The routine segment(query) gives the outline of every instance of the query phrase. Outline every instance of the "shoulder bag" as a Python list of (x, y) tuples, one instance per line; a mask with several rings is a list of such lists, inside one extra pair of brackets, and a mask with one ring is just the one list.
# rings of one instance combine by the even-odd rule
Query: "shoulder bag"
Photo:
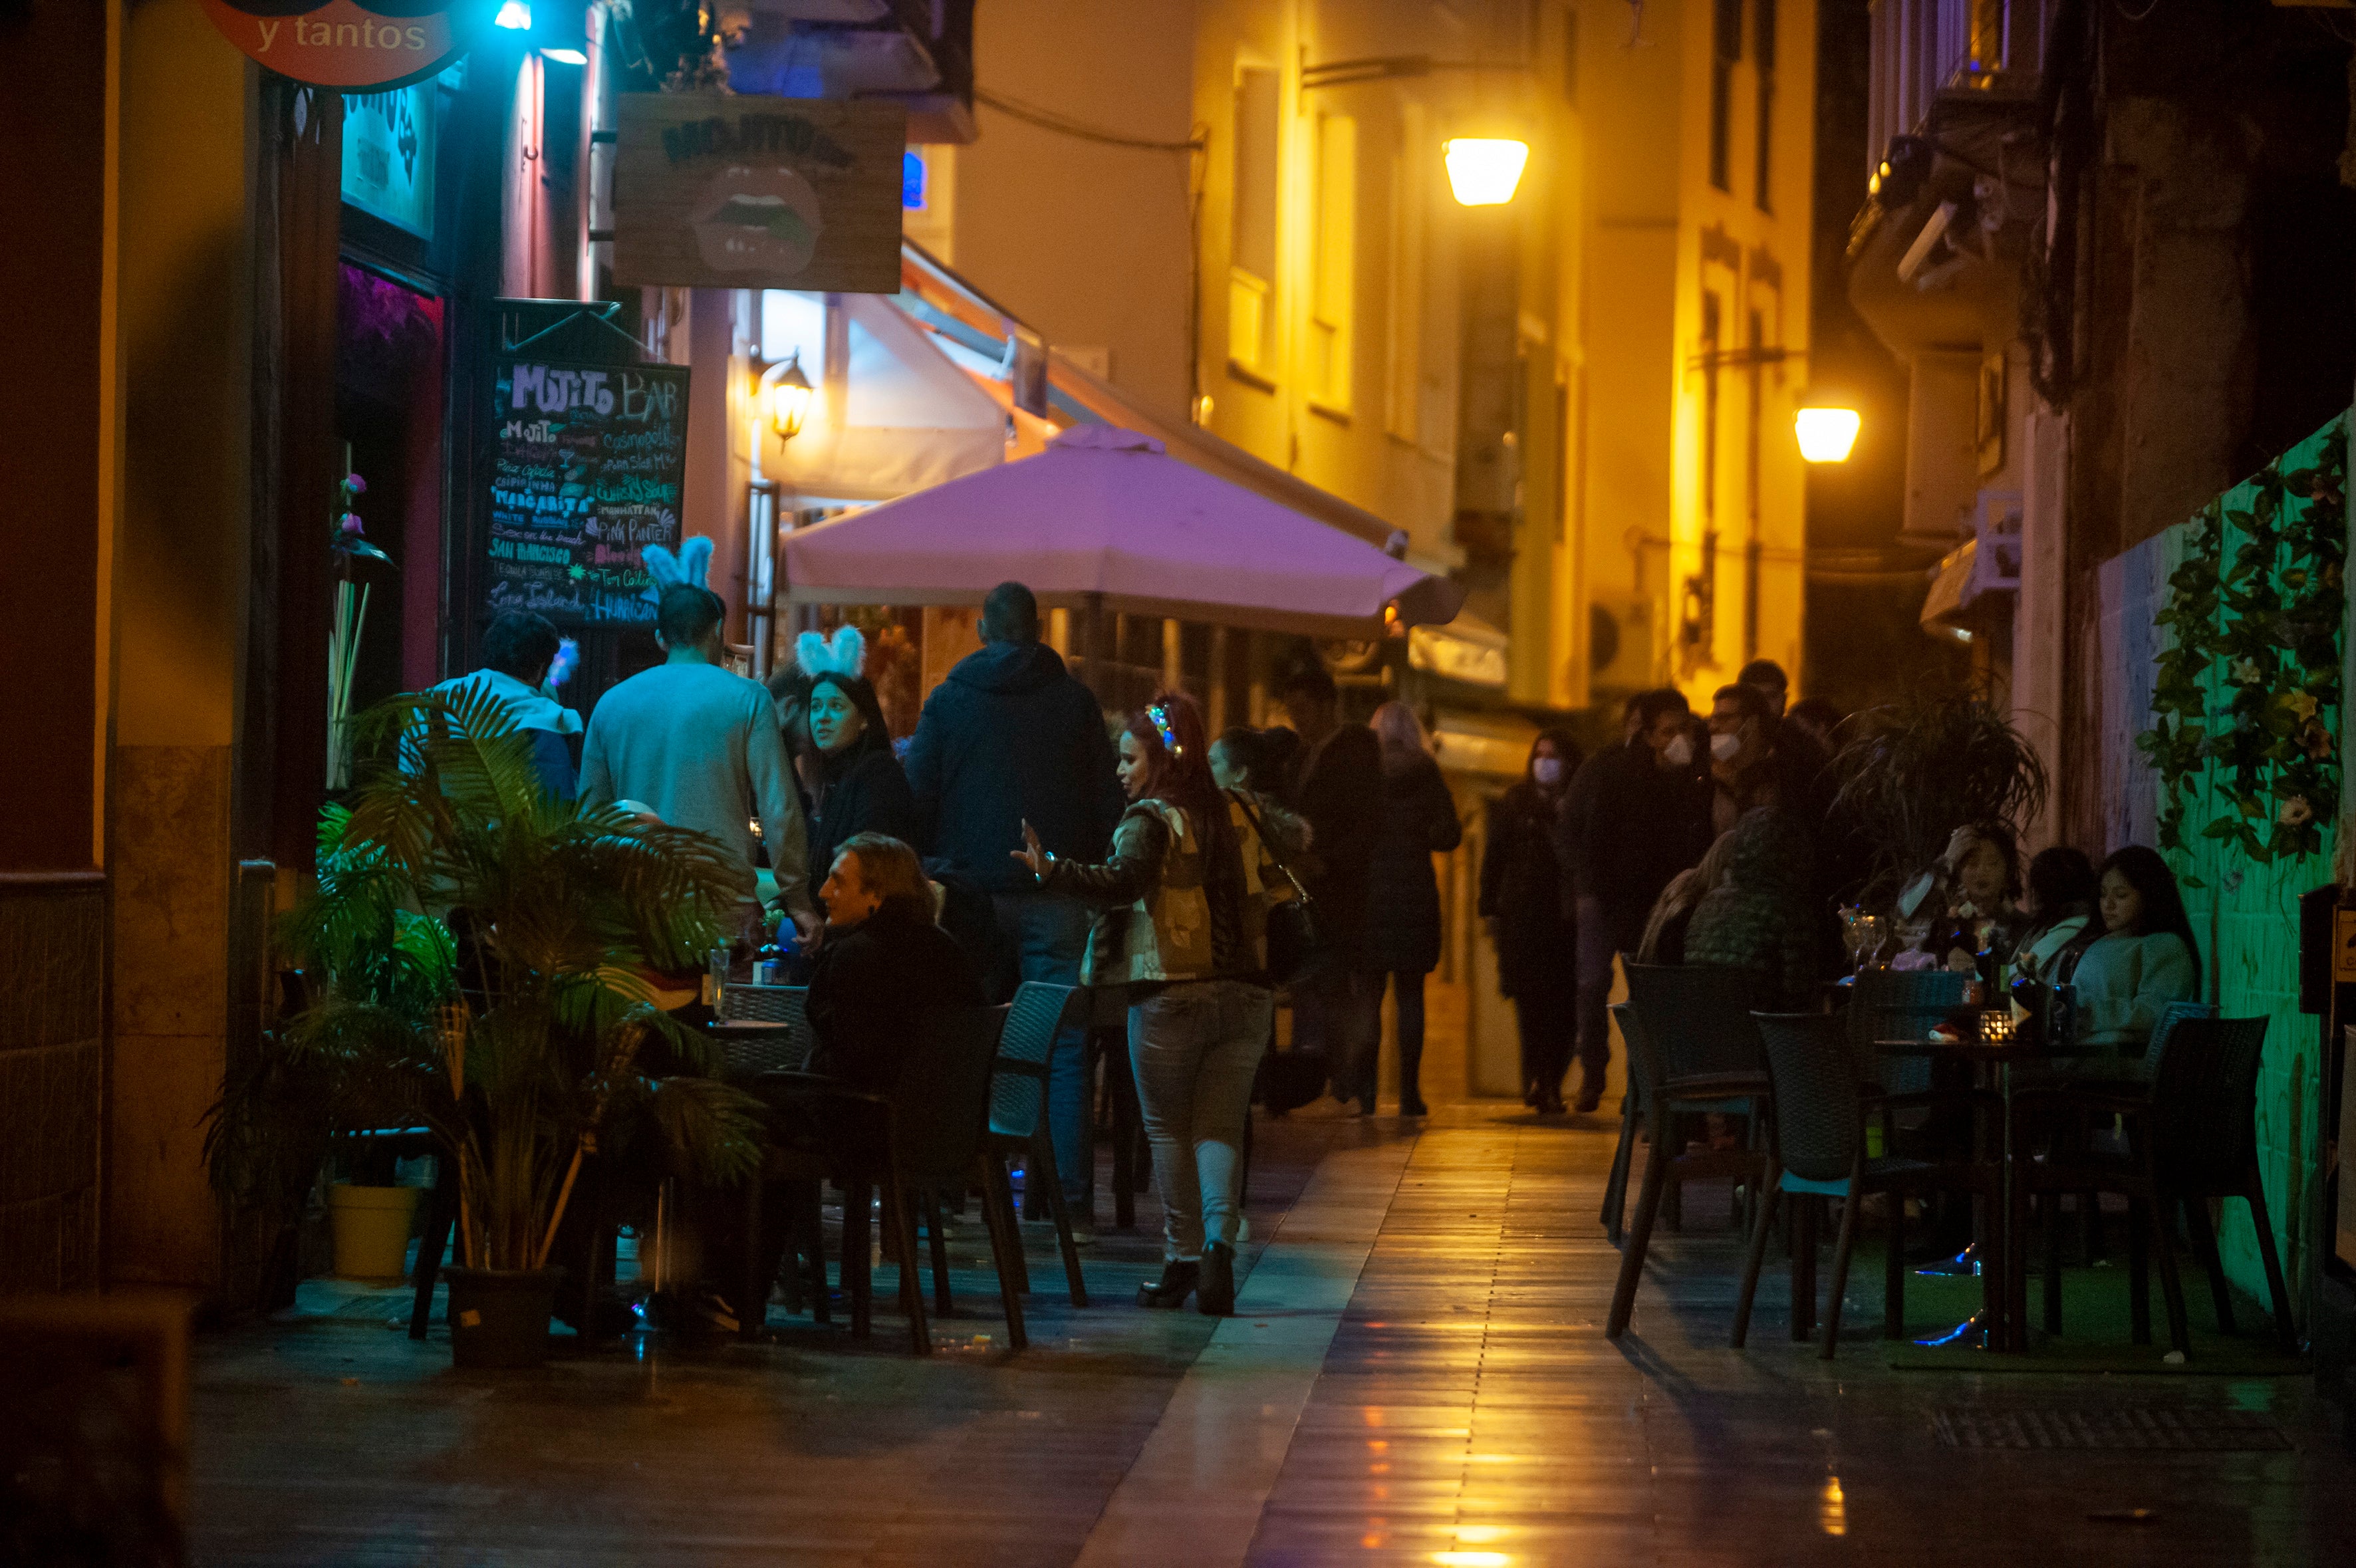
[(1266, 922), (1267, 973), (1272, 984), (1290, 984), (1308, 968), (1323, 949), (1323, 941), (1314, 899), (1278, 851), (1246, 795), (1231, 791), (1227, 796), (1241, 809), (1268, 855), (1295, 895), (1291, 899), (1269, 904)]

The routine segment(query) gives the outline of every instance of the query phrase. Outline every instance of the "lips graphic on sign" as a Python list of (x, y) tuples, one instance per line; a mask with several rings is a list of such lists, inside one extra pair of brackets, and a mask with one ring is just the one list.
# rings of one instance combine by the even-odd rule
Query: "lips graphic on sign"
[(809, 181), (791, 168), (731, 166), (708, 180), (695, 207), (692, 225), (703, 263), (717, 271), (753, 272), (788, 276), (802, 272), (809, 263), (823, 228), (818, 195)]

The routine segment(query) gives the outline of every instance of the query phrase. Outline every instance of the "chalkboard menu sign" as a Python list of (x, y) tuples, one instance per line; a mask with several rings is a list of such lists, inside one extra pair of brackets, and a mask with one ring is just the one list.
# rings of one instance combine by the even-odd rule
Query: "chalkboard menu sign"
[(487, 602), (488, 609), (528, 608), (570, 627), (653, 622), (657, 611), (639, 552), (648, 544), (679, 547), (690, 372), (684, 367), (571, 364), (513, 352), (496, 360)]

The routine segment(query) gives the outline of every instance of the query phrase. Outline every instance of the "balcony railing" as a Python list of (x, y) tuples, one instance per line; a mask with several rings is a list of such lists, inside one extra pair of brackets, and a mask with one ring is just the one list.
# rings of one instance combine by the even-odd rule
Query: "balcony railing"
[(1958, 91), (2020, 93), (2034, 90), (2051, 13), (2058, 0), (1877, 0), (1872, 8), (1871, 116), (1869, 159), (1878, 164), (1891, 137), (1918, 131), (1941, 93)]

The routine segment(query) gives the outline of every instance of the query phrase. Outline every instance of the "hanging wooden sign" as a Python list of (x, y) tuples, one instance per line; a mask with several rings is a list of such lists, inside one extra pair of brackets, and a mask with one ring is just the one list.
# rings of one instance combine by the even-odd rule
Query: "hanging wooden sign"
[(623, 285), (793, 289), (802, 291), (893, 294), (900, 289), (901, 200), (906, 111), (894, 103), (646, 92), (621, 97), (615, 180), (614, 276)]
[(387, 89), (427, 77), (444, 70), (467, 50), (488, 8), (479, 0), (201, 0), (215, 27), (248, 57), (279, 74), (307, 84), (343, 89)]

